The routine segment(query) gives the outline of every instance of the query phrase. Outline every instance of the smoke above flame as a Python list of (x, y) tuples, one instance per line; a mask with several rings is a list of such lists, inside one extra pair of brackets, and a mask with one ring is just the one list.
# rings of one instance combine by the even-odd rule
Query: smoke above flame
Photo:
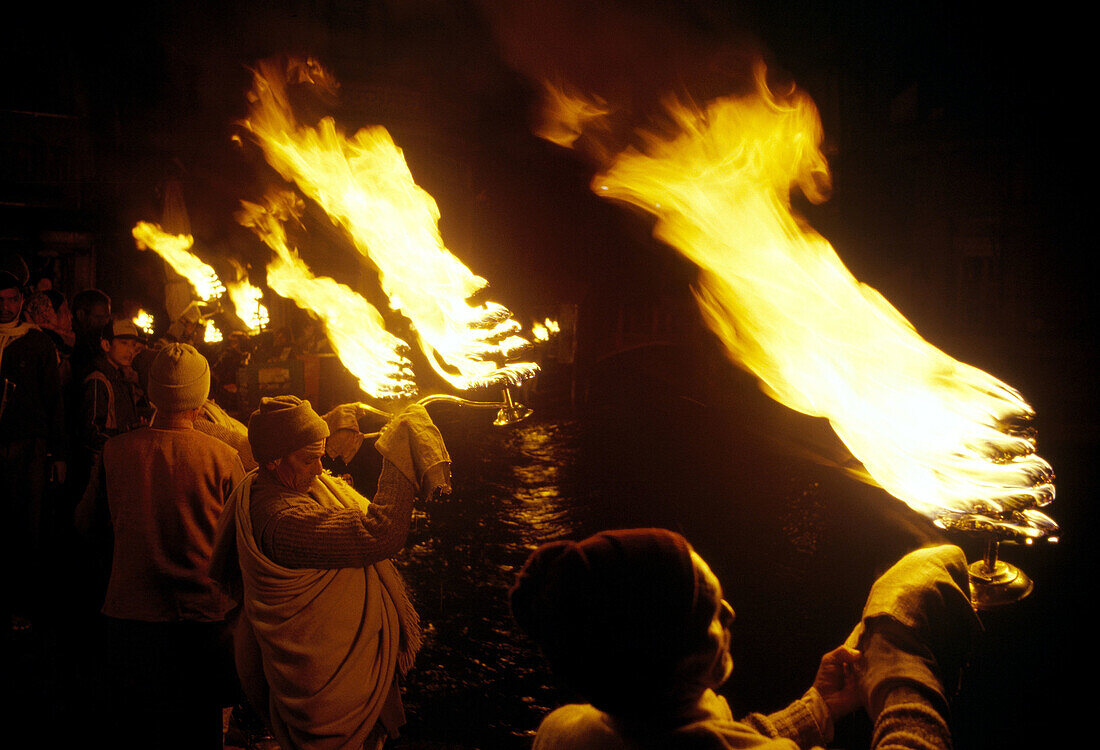
[(1057, 527), (1037, 509), (1054, 499), (1052, 467), (1035, 453), (1034, 433), (1026, 427), (1033, 410), (1015, 389), (981, 370), (957, 361), (928, 343), (882, 295), (852, 276), (830, 244), (790, 208), (792, 186), (814, 201), (824, 200), (829, 187), (828, 165), (820, 150), (822, 130), (816, 107), (798, 88), (780, 96), (768, 90), (762, 64), (756, 71), (757, 88), (750, 95), (715, 99), (703, 108), (670, 101), (665, 108), (675, 127), (661, 135), (640, 133), (644, 145), (626, 149), (609, 161), (591, 185), (596, 194), (640, 207), (656, 217), (655, 235), (701, 268), (696, 297), (705, 319), (734, 362), (754, 374), (770, 397), (803, 414), (824, 418), (867, 471), (864, 476), (923, 514), (939, 519), (978, 512), (1000, 516), (1035, 538)]
[[(337, 86), (329, 73), (312, 61), (296, 60), (283, 67), (265, 61), (255, 71), (248, 119), (242, 124), (262, 150), (267, 161), (280, 175), (323, 209), (333, 222), (345, 230), (360, 259), (374, 266), (391, 307), (406, 316), (412, 324), (422, 351), (434, 370), (455, 388), (463, 390), (499, 383), (518, 383), (538, 371), (534, 362), (508, 362), (530, 343), (517, 334), (521, 328), (506, 308), (493, 302), (470, 304), (469, 299), (488, 285), (486, 281), (474, 274), (445, 247), (438, 228), (440, 214), (434, 199), (415, 183), (403, 155), (386, 129), (378, 126), (364, 128), (347, 137), (331, 117), (322, 118), (315, 128), (299, 122), (288, 97), (287, 84), (303, 84), (331, 94)], [(327, 315), (297, 296), (296, 301), (322, 315), (331, 333), (340, 314), (346, 319), (338, 325), (360, 325), (353, 308), (329, 308)], [(279, 251), (276, 278), (294, 268), (301, 272), (300, 262)], [(273, 289), (272, 273), (269, 267), (268, 280)]]

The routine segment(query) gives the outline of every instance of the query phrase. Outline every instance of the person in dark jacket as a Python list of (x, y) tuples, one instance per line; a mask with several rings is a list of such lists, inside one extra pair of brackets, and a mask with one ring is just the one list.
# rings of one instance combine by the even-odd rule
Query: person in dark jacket
[(62, 400), (57, 351), (48, 336), (31, 323), (22, 319), (24, 292), (21, 282), (11, 273), (0, 271), (0, 486), (4, 487), (3, 513), (5, 576), (2, 598), (3, 614), (15, 630), (27, 630), (30, 626), (35, 605), (33, 598), (41, 567), (42, 503), (48, 481), (63, 481), (66, 467), (62, 440), (63, 426)]

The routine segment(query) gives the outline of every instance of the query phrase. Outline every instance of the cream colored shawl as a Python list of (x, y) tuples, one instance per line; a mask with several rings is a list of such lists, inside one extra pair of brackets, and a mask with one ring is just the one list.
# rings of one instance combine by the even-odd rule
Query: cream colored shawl
[[(360, 748), (377, 723), (397, 672), (403, 674), (411, 665), (420, 643), (419, 620), (409, 601), (401, 577), (390, 560), (359, 568), (321, 569), (293, 569), (280, 566), (263, 555), (255, 541), (248, 505), (254, 473), (248, 475), (234, 493), (237, 543), (244, 587), (244, 613), (256, 637), (269, 690), (269, 709), (273, 732), (283, 747), (320, 749)], [(340, 480), (325, 474), (315, 481), (309, 495), (323, 505), (331, 507), (356, 507), (368, 502)]]

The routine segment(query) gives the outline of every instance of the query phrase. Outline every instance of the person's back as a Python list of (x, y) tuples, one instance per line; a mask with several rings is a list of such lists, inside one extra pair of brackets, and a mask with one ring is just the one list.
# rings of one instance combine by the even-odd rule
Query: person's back
[(209, 393), (209, 364), (192, 346), (173, 344), (160, 351), (149, 372), (149, 393), (158, 410), (152, 425), (107, 439), (102, 452), (103, 480), (113, 533), (113, 558), (102, 610), (107, 620), (107, 651), (113, 727), (121, 746), (175, 748), (193, 750), (221, 748), (221, 708), (236, 704), (236, 680), (232, 665), (229, 622), (225, 619), (233, 604), (209, 576), (215, 529), (228, 496), (245, 475), (237, 453), (223, 442), (195, 430), (193, 425)]
[(226, 498), (245, 473), (237, 453), (228, 444), (194, 429), (150, 426), (114, 437), (105, 444), (103, 461), (116, 549), (103, 610), (107, 616), (148, 621), (194, 620), (199, 621), (223, 620), (232, 603), (207, 575), (214, 533)]

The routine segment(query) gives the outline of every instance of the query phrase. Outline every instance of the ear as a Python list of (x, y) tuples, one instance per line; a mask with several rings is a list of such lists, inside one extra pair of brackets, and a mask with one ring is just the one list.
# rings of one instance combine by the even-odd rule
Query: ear
[(100, 339), (100, 346), (103, 351), (107, 353), (110, 349), (110, 343), (106, 340)]

